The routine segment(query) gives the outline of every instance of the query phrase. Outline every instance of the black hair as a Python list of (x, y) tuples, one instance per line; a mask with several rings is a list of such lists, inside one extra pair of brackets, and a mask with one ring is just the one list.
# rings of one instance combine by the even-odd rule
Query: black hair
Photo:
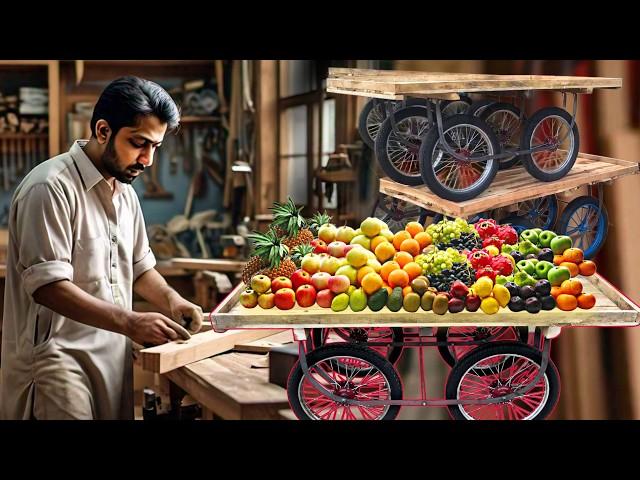
[(90, 124), (92, 136), (96, 136), (96, 124), (98, 120), (103, 119), (107, 121), (114, 137), (121, 128), (134, 126), (139, 122), (139, 117), (151, 115), (156, 116), (162, 123), (166, 123), (168, 133), (178, 128), (180, 117), (180, 113), (176, 104), (169, 94), (159, 85), (151, 81), (132, 76), (125, 76), (117, 79), (110, 83), (101, 94), (95, 106)]

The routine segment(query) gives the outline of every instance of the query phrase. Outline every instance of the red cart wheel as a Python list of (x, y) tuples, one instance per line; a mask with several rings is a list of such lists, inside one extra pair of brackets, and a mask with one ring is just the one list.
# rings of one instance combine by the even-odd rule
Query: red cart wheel
[[(446, 384), (446, 399), (473, 400), (496, 398), (507, 395), (531, 382), (539, 372), (542, 361), (542, 355), (540, 351), (528, 345), (515, 342), (500, 342), (481, 347), (471, 352), (457, 363), (452, 369)], [(544, 374), (531, 390), (509, 401), (485, 405), (454, 405), (448, 407), (450, 414), (454, 419), (465, 420), (520, 420), (545, 419), (551, 412), (559, 399), (560, 381), (556, 367), (550, 359)], [(493, 365), (489, 371), (484, 367), (488, 364)]]
[[(341, 344), (343, 345), (327, 345), (313, 351), (306, 357), (310, 375), (331, 393), (344, 398), (356, 400), (398, 400), (402, 398), (402, 386), (398, 375), (392, 364), (378, 354), (365, 347)], [(366, 406), (346, 405), (331, 399), (316, 389), (297, 362), (293, 369), (288, 381), (287, 390), (291, 409), (300, 420), (392, 420), (398, 415), (400, 407), (396, 405)], [(368, 371), (366, 375), (357, 375), (360, 370)], [(332, 380), (330, 381), (322, 375), (321, 371)]]
[[(364, 343), (368, 342), (385, 343), (399, 343), (403, 342), (404, 336), (402, 328), (380, 327), (364, 327), (362, 328), (343, 328), (321, 329), (314, 329), (312, 333), (313, 342), (315, 347), (338, 342), (360, 342)], [(372, 349), (395, 365), (402, 353), (403, 346), (368, 346)]]
[[(437, 342), (471, 342), (489, 338), (493, 341), (519, 340), (526, 343), (528, 335), (528, 331), (527, 327), (481, 327), (470, 326), (466, 327), (459, 327), (439, 328), (437, 334)], [(441, 356), (448, 365), (452, 366), (466, 354), (482, 345), (474, 344), (466, 345), (462, 344), (456, 345), (439, 345), (438, 349)]]

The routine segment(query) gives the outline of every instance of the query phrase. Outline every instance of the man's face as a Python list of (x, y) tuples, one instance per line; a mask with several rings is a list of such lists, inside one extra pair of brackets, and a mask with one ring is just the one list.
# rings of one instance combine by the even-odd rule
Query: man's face
[(115, 137), (110, 137), (101, 158), (102, 164), (106, 171), (118, 181), (131, 184), (144, 169), (152, 165), (156, 150), (161, 144), (167, 129), (167, 125), (154, 116), (146, 116), (140, 118), (138, 125), (131, 127), (122, 127), (117, 133)]

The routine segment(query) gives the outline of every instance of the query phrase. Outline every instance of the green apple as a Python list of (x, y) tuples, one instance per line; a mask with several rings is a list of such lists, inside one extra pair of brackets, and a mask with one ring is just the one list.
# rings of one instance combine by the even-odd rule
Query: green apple
[(532, 286), (536, 284), (536, 279), (524, 271), (520, 271), (515, 274), (513, 280), (515, 284), (519, 287), (528, 285)]
[(535, 245), (538, 243), (538, 233), (533, 229), (528, 229), (521, 232), (520, 237), (523, 240), (528, 241)]
[(507, 283), (507, 277), (502, 275), (497, 275), (495, 280), (495, 284), (499, 285), (503, 285)]
[[(524, 255), (533, 254), (537, 255), (541, 249), (536, 246), (534, 242), (527, 240), (522, 240), (518, 245), (518, 251)], [(523, 232), (524, 233), (527, 231)]]
[(545, 230), (540, 233), (538, 237), (540, 245), (543, 247), (549, 247), (551, 240), (557, 236), (553, 231), (547, 230)]
[(554, 268), (554, 264), (550, 262), (546, 261), (539, 261), (536, 265), (535, 267), (536, 275), (538, 279), (547, 279), (548, 272), (553, 268)]
[(549, 282), (550, 282), (552, 286), (561, 286), (562, 282), (571, 278), (570, 270), (566, 267), (561, 266), (559, 267), (554, 267), (549, 270), (547, 274), (547, 278)]
[(569, 236), (563, 235), (559, 235), (551, 239), (549, 246), (552, 250), (555, 255), (561, 255), (567, 249), (572, 247), (572, 240)]
[(518, 262), (517, 261), (516, 265), (519, 271), (521, 271), (525, 272), (529, 275), (534, 275), (535, 273), (535, 265), (529, 260), (522, 260)]
[(535, 231), (538, 235), (538, 237), (543, 230), (540, 228), (534, 228), (530, 230), (532, 230)]

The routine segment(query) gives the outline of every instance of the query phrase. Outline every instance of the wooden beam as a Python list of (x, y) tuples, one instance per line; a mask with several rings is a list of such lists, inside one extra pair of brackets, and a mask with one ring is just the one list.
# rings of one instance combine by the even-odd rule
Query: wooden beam
[(269, 208), (279, 198), (278, 183), (278, 174), (279, 164), (277, 156), (278, 108), (277, 101), (278, 97), (277, 84), (277, 61), (271, 60), (259, 60), (257, 71), (258, 75), (257, 82), (257, 149), (255, 189), (257, 191), (255, 213), (262, 214), (267, 213)]
[(222, 272), (241, 272), (247, 262), (234, 260), (214, 259), (177, 258), (171, 259), (171, 264), (173, 267), (180, 268), (187, 270), (208, 270)]
[(224, 333), (217, 333), (211, 330), (206, 332), (194, 335), (188, 341), (177, 341), (141, 350), (143, 369), (158, 373), (165, 373), (192, 363), (233, 349), (235, 344), (260, 339), (278, 333), (282, 330), (264, 329), (248, 329), (244, 330), (231, 330)]

